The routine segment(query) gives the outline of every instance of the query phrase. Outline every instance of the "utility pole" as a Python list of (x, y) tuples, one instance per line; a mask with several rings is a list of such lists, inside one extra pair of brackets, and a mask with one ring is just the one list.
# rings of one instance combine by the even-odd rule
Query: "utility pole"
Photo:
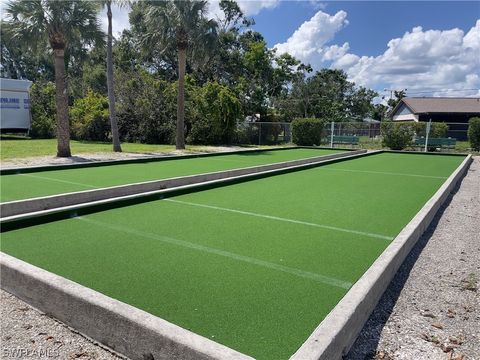
[(395, 89), (390, 89), (384, 88), (384, 92), (388, 92), (388, 91), (390, 92), (390, 96), (389, 99), (393, 99), (393, 96), (394, 92), (400, 92), (402, 91), (406, 93), (407, 92), (407, 88), (399, 90)]

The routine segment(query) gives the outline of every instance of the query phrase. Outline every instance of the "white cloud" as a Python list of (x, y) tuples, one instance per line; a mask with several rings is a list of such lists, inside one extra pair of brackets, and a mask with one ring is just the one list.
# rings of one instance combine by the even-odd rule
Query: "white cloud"
[[(113, 3), (112, 8), (112, 32), (115, 37), (120, 35), (124, 29), (130, 29), (129, 19), (128, 15), (130, 11), (130, 7), (119, 7)], [(104, 31), (107, 32), (108, 26), (108, 21), (105, 6), (99, 14), (98, 13), (98, 18)]]
[[(317, 0), (309, 0), (310, 5), (316, 10), (324, 10), (326, 9), (328, 4), (324, 2)], [(299, 0), (301, 1), (303, 0)]]
[[(246, 16), (252, 16), (257, 14), (264, 9), (272, 9), (276, 7), (280, 4), (280, 0), (237, 0), (237, 4)], [(223, 13), (220, 8), (219, 4), (219, 0), (213, 0), (209, 2), (209, 12), (210, 16), (217, 17), (221, 19), (223, 18)]]
[(320, 68), (325, 61), (333, 61), (347, 54), (349, 47), (348, 42), (341, 45), (326, 46), (334, 37), (336, 33), (348, 25), (347, 14), (345, 11), (339, 11), (333, 16), (319, 10), (310, 20), (306, 21), (288, 38), (286, 42), (278, 44), (274, 46), (279, 54), (287, 52), (303, 61), (310, 64), (315, 68)]
[(324, 67), (338, 68), (346, 71), (350, 79), (358, 84), (379, 90), (386, 86), (395, 89), (408, 89), (407, 94), (422, 91), (429, 91), (428, 95), (474, 95), (470, 89), (480, 88), (480, 20), (466, 33), (460, 29), (440, 30), (425, 30), (419, 26), (407, 32), (401, 37), (390, 40), (384, 53), (378, 56), (361, 56), (349, 52), (349, 44), (332, 44), (336, 34), (348, 25), (347, 13), (341, 10), (333, 16), (319, 10), (311, 19), (305, 22), (283, 43), (275, 45), (279, 53), (287, 52), (306, 63), (310, 63), (316, 71)]
[(420, 27), (416, 27), (399, 38), (391, 40), (386, 51), (377, 57), (359, 56), (346, 54), (335, 61), (331, 66), (344, 69), (352, 80), (360, 84), (371, 87), (381, 83), (386, 83), (392, 88), (402, 89), (407, 88), (412, 95), (421, 91), (430, 91), (425, 95), (472, 95), (472, 91), (466, 89), (480, 88), (480, 20), (465, 34), (461, 29), (443, 30), (424, 30)]
[(240, 7), (246, 16), (250, 16), (257, 15), (261, 10), (266, 9), (272, 9), (276, 7), (280, 4), (280, 0), (238, 0), (237, 2)]

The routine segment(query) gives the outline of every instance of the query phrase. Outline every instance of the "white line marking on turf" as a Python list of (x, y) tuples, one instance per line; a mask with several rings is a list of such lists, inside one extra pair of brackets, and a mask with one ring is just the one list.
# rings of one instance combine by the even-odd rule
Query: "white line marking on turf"
[(170, 199), (167, 198), (162, 200), (191, 206), (202, 207), (216, 210), (229, 212), (274, 220), (304, 225), (316, 227), (331, 230), (342, 232), (350, 233), (360, 235), (387, 240), (393, 240), (393, 237), (384, 235), (354, 230), (313, 223), (302, 221), (279, 217), (238, 210), (214, 206), (202, 204), (188, 202)]
[(345, 289), (349, 289), (353, 284), (345, 281), (311, 272), (289, 267), (250, 257), (229, 252), (222, 250), (201, 245), (164, 236), (137, 230), (118, 225), (114, 225), (82, 217), (76, 217), (75, 219), (113, 230), (141, 237), (161, 241), (173, 245), (208, 253), (259, 266), (279, 271), (325, 284)]
[[(246, 160), (236, 159), (231, 159), (219, 158), (213, 157), (208, 160), (212, 160), (224, 162), (234, 162), (245, 163), (250, 164), (250, 161)], [(256, 166), (254, 163), (252, 166)]]
[(26, 173), (22, 173), (18, 175), (29, 177), (45, 180), (49, 180), (51, 181), (69, 184), (73, 185), (77, 185), (90, 188), (97, 188), (96, 186), (80, 183), (63, 180), (50, 178)]
[(415, 174), (402, 173), (388, 172), (361, 170), (344, 169), (338, 168), (331, 168), (325, 167), (322, 169), (336, 171), (353, 172), (366, 173), (379, 174), (397, 176), (419, 177), (422, 178), (444, 179), (447, 179), (447, 177), (436, 176), (432, 176)]

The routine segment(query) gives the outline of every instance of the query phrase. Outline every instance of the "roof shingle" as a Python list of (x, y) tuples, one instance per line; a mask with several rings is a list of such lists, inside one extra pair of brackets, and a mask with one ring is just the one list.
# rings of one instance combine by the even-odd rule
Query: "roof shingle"
[(425, 97), (419, 98), (407, 98), (409, 97), (401, 99), (415, 114), (426, 113), (480, 113), (480, 98), (451, 98), (439, 97), (429, 98)]

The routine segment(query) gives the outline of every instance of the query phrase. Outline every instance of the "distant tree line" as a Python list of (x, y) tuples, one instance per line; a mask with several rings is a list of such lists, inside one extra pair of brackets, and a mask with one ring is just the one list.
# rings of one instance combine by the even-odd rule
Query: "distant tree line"
[[(59, 137), (58, 156), (70, 156), (69, 139), (112, 141), (114, 150), (121, 151), (120, 140), (154, 143), (175, 143), (180, 150), (186, 143), (225, 144), (238, 141), (237, 123), (247, 118), (252, 121), (289, 122), (296, 118), (317, 118), (327, 121), (360, 121), (366, 117), (383, 119), (386, 108), (371, 103), (377, 93), (348, 81), (346, 74), (341, 70), (323, 69), (314, 73), (310, 65), (302, 63), (289, 54), (278, 54), (275, 49), (270, 49), (262, 35), (251, 28), (255, 21), (245, 16), (236, 2), (231, 0), (220, 0), (220, 8), (224, 15), (221, 20), (207, 18), (207, 1), (113, 1), (120, 5), (130, 7), (129, 21), (131, 26), (116, 39), (111, 34), (112, 4), (111, 0), (95, 1), (15, 0), (6, 5), (7, 20), (1, 23), (1, 77), (33, 80), (32, 97), (32, 137)], [(100, 31), (97, 15), (106, 6), (109, 19), (108, 35)]]

